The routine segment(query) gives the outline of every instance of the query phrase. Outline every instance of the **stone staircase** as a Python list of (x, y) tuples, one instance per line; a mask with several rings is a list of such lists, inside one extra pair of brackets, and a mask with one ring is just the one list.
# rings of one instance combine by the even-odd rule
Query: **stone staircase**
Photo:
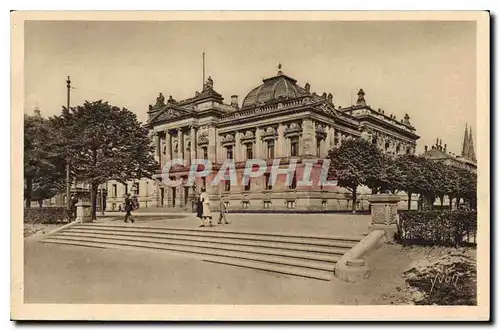
[(100, 223), (86, 223), (76, 225), (51, 235), (43, 239), (43, 243), (61, 244), (110, 249), (129, 249), (153, 251), (161, 251), (186, 254), (210, 262), (261, 270), (328, 281), (332, 279), (336, 262), (352, 247), (361, 240), (363, 236), (318, 236), (262, 233), (234, 232), (209, 228), (199, 229), (169, 228), (146, 225), (115, 225)]

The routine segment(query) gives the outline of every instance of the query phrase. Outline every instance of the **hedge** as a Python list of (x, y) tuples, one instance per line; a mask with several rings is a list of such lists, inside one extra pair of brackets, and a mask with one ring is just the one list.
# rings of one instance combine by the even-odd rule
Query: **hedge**
[(24, 208), (24, 223), (54, 223), (63, 222), (68, 220), (68, 215), (66, 208), (62, 207), (43, 207), (41, 208)]
[(457, 211), (412, 211), (400, 212), (399, 217), (397, 239), (400, 243), (407, 244), (433, 245), (454, 246), (459, 246), (471, 244), (476, 244), (477, 224), (477, 211), (455, 210)]

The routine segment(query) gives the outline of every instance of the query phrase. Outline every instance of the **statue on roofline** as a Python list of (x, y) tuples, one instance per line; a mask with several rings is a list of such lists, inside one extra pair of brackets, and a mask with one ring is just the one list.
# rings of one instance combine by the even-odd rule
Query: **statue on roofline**
[(213, 80), (210, 75), (207, 79), (206, 84), (205, 82), (204, 90), (211, 89), (213, 89), (213, 84), (214, 84)]
[(161, 106), (165, 105), (165, 98), (162, 93), (159, 93), (159, 96), (157, 97), (155, 106)]

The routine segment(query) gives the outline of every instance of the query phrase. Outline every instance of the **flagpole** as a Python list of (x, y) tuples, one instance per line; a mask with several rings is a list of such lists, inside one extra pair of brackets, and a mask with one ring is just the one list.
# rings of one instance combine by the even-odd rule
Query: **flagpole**
[(204, 86), (205, 82), (205, 52), (202, 53), (203, 57), (202, 61), (203, 65), (203, 78), (202, 87)]

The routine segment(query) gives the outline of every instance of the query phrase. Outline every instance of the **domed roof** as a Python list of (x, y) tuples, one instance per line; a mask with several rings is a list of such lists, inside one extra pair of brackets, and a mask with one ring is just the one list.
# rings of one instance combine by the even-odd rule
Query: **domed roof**
[(280, 70), (277, 76), (269, 78), (263, 80), (263, 84), (251, 90), (244, 99), (242, 107), (246, 108), (275, 101), (293, 99), (308, 94), (306, 90), (296, 84), (296, 80), (283, 74)]

